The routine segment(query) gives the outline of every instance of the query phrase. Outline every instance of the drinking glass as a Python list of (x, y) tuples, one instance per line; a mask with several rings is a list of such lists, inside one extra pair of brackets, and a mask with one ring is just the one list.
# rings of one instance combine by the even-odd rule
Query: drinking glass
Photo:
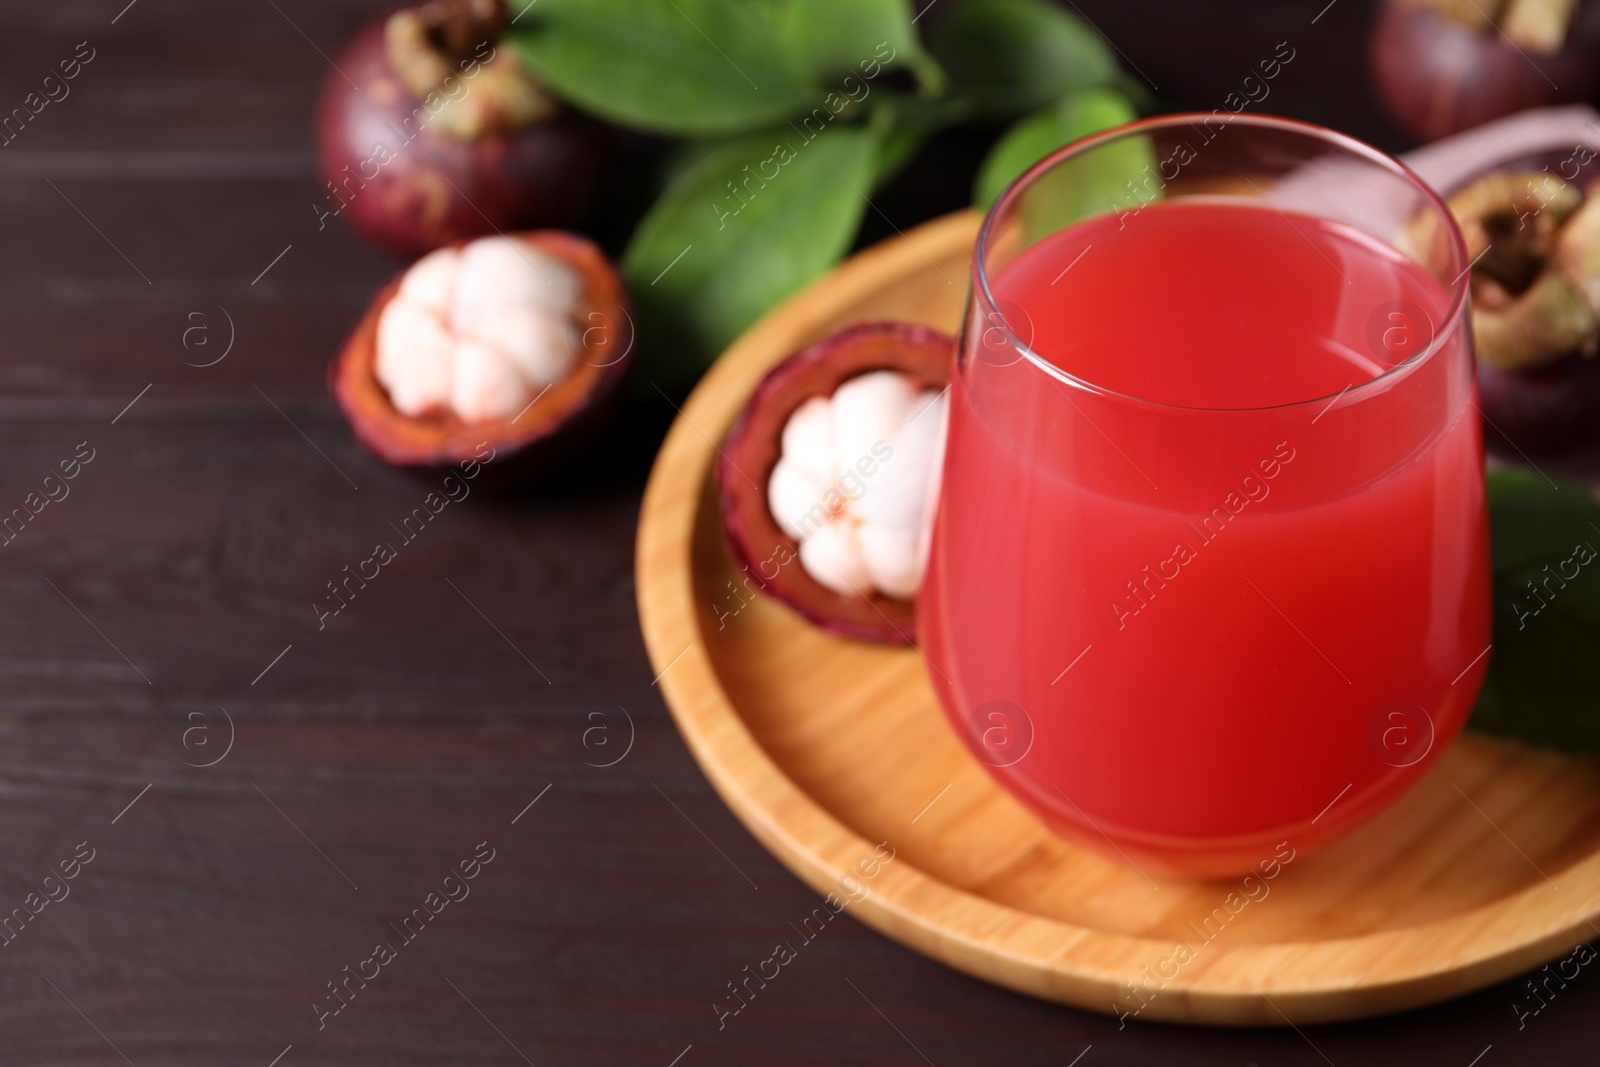
[(981, 228), (950, 396), (946, 456), (918, 622), (931, 679), (952, 725), (1001, 785), (1064, 837), (1147, 870), (1194, 876), (1230, 875), (1304, 853), (1372, 817), (1423, 774), (1463, 725), (1487, 670), (1490, 624), (1483, 463), (1463, 240), (1444, 202), (1398, 161), (1347, 136), (1293, 120), (1219, 112), (1154, 118), (1082, 139), (1033, 166), (994, 204)]

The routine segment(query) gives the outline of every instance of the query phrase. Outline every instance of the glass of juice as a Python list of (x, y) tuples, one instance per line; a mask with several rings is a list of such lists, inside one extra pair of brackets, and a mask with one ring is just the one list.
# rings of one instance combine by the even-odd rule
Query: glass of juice
[(1148, 871), (1199, 877), (1233, 874), (1303, 854), (1373, 816), (1423, 774), (1464, 724), (1487, 669), (1490, 625), (1483, 459), (1462, 238), (1442, 200), (1399, 162), (1351, 138), (1294, 120), (1220, 113), (1157, 117), (1092, 136), (1058, 151), (1022, 176), (989, 211), (976, 248), (970, 299), (950, 393), (947, 449), (918, 626), (932, 681), (951, 723), (1002, 785), (1062, 836)]

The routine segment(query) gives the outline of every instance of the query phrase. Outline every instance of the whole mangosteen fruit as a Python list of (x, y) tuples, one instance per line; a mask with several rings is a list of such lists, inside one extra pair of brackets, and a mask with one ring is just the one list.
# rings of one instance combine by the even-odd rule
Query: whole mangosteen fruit
[(1600, 84), (1595, 62), (1600, 53), (1600, 5), (1590, 0), (1383, 0), (1367, 40), (1369, 68), (1377, 94), (1397, 123), (1421, 140), (1431, 141), (1528, 108), (1593, 99)]
[(600, 125), (567, 109), (537, 83), (500, 38), (508, 14), (504, 0), (430, 0), (400, 9), (360, 30), (335, 59), (319, 100), (316, 130), (320, 172), (325, 186), (319, 221), (338, 215), (375, 248), (411, 259), (456, 240), (492, 232), (544, 227), (571, 228), (585, 212), (602, 163), (603, 134)]

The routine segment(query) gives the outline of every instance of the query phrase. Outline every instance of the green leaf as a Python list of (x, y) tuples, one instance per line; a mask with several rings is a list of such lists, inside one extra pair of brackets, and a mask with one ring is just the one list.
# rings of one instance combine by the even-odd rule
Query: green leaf
[(1068, 97), (1019, 121), (998, 140), (981, 167), (976, 181), (974, 199), (978, 207), (987, 208), (1010, 183), (1036, 162), (1058, 149), (1088, 134), (1132, 121), (1137, 116), (1131, 102), (1113, 89), (1090, 89)]
[(1119, 139), (1057, 165), (1031, 185), (1020, 201), (1019, 212), (1025, 239), (1031, 243), (1081, 220), (1128, 208), (1139, 209), (1149, 202), (1150, 193), (1145, 190), (1146, 173), (1156, 171), (1155, 151), (1149, 135), (1139, 134)]
[(734, 0), (540, 0), (510, 35), (533, 74), (565, 99), (602, 117), (643, 130), (671, 135), (720, 136), (749, 131), (781, 120), (818, 102), (819, 93), (794, 51), (785, 45), (774, 19), (756, 7)]
[(1489, 672), (1470, 725), (1539, 745), (1584, 752), (1600, 751), (1600, 566), (1600, 503), (1584, 488), (1567, 484), (1554, 489), (1544, 477), (1522, 469), (1501, 469), (1488, 474), (1493, 580), (1493, 642)]
[(909, 0), (790, 0), (782, 8), (778, 20), (785, 42), (800, 55), (813, 77), (820, 83), (836, 89), (834, 82), (846, 75), (873, 79), (881, 68), (902, 65), (910, 68), (925, 92), (938, 93), (946, 82), (942, 69), (923, 48), (914, 28)]
[(790, 126), (740, 139), (713, 150), (678, 177), (640, 223), (622, 261), (641, 322), (641, 336), (651, 337), (661, 362), (663, 376), (676, 381), (700, 370), (758, 316), (832, 265), (846, 251), (858, 228), (879, 157), (880, 136), (874, 128), (836, 123), (817, 131), (814, 126)]
[(930, 32), (930, 50), (949, 77), (953, 92), (970, 98), (987, 113), (997, 115), (1023, 114), (1083, 88), (1112, 83), (1121, 75), (1114, 57), (1098, 31), (1049, 0), (964, 0), (942, 17)]

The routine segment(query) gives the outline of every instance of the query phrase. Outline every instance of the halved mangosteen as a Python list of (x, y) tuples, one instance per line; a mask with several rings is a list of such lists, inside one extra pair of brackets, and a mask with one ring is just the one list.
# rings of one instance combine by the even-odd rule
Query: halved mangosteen
[(381, 290), (329, 369), (330, 388), (361, 444), (386, 461), (400, 467), (438, 469), (482, 458), (481, 444), (494, 448), (494, 474), (519, 478), (538, 476), (594, 438), (617, 403), (634, 338), (625, 287), (605, 255), (588, 240), (562, 231), (535, 231), (454, 243), (426, 255)]
[(734, 561), (765, 591), (824, 629), (849, 638), (908, 644), (915, 640), (915, 598), (926, 562), (929, 515), (936, 497), (945, 407), (954, 343), (948, 336), (925, 327), (896, 323), (855, 326), (790, 356), (767, 373), (730, 431), (716, 469), (726, 537)]

